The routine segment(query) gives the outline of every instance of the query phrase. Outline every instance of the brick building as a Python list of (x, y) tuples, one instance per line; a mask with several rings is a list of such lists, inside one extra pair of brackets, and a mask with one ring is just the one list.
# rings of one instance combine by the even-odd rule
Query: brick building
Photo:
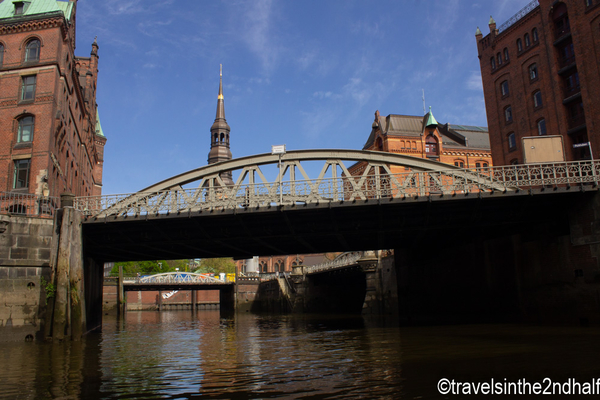
[(100, 195), (102, 186), (103, 153), (106, 140), (100, 125), (96, 101), (96, 90), (98, 67), (98, 43), (93, 41), (90, 57), (78, 57), (74, 56), (75, 46), (77, 0), (64, 1), (48, 0), (14, 1), (6, 0), (0, 3), (0, 191), (56, 196), (67, 191), (79, 196)]
[(597, 99), (600, 87), (600, 0), (534, 0), (498, 29), (492, 17), (489, 22), (490, 33), (484, 37), (477, 27), (476, 36), (481, 69), (493, 160), (496, 166), (523, 162), (522, 138), (543, 135), (560, 135), (563, 139), (565, 160), (590, 159), (590, 147), (597, 155), (600, 150), (600, 135), (594, 133), (600, 129), (600, 103)]
[[(372, 129), (367, 141), (362, 150), (370, 150), (381, 151), (429, 159), (464, 168), (484, 168), (492, 165), (492, 161), (487, 128), (483, 127), (446, 124), (438, 124), (431, 110), (424, 116), (411, 116), (391, 114), (386, 117), (381, 117), (378, 110), (376, 111)], [(349, 169), (352, 174), (358, 174), (362, 172), (362, 163), (357, 163)], [(391, 166), (392, 173), (401, 173), (407, 169)]]

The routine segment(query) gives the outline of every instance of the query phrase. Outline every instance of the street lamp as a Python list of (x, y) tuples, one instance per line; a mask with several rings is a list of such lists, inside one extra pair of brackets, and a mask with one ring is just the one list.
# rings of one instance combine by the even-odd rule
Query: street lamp
[(280, 200), (280, 204), (281, 206), (283, 202), (282, 185), (283, 174), (281, 162), (282, 158), (282, 155), (286, 153), (286, 148), (285, 144), (281, 145), (272, 145), (272, 153), (270, 154), (277, 154), (279, 159), (278, 161), (279, 175), (279, 184)]

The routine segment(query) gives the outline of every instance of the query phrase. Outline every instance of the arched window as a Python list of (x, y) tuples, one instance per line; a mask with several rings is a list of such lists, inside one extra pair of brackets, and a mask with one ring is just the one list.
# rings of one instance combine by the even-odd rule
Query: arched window
[(28, 42), (26, 46), (25, 57), (25, 62), (35, 62), (39, 61), (40, 55), (40, 41), (37, 39), (33, 39)]
[(501, 93), (502, 97), (505, 97), (509, 95), (509, 88), (508, 81), (506, 80), (502, 82), (500, 86), (501, 86)]
[(218, 143), (218, 133), (215, 133), (214, 136), (214, 142), (217, 143)]
[(554, 6), (552, 12), (552, 18), (554, 23), (555, 35), (555, 40), (566, 34), (570, 32), (570, 24), (568, 15), (567, 10), (567, 6), (561, 2)]
[(2, 66), (3, 62), (4, 46), (4, 45), (0, 43), (0, 69)]
[(520, 38), (518, 38), (516, 42), (517, 46), (518, 52), (521, 52), (523, 49), (522, 42)]
[(504, 61), (507, 62), (509, 61), (509, 55), (508, 48), (504, 48), (503, 52), (504, 54)]
[(533, 28), (532, 33), (533, 42), (535, 43), (538, 42), (539, 38), (537, 28)]
[(513, 120), (512, 110), (511, 106), (509, 106), (504, 109), (505, 118), (505, 122), (508, 123), (512, 122)]
[(497, 64), (498, 66), (502, 65), (502, 56), (500, 52), (498, 52), (496, 57), (497, 61)]
[(538, 73), (537, 64), (535, 63), (529, 66), (529, 76), (531, 81), (532, 81), (538, 78)]
[(530, 42), (530, 37), (528, 33), (527, 32), (524, 36), (524, 39), (525, 47), (529, 47), (531, 43)]
[(460, 159), (454, 161), (454, 165), (461, 168), (464, 168), (464, 161)]
[(437, 156), (438, 154), (438, 142), (436, 137), (432, 135), (428, 135), (426, 139), (426, 156)]
[(545, 135), (547, 134), (546, 127), (545, 119), (541, 118), (537, 123), (538, 134), (541, 135)]
[(514, 132), (511, 132), (507, 135), (507, 139), (510, 152), (511, 151), (516, 149), (516, 137)]
[(260, 272), (263, 273), (267, 273), (268, 271), (268, 267), (266, 262), (265, 261), (261, 261), (260, 264)]
[(35, 121), (33, 116), (26, 116), (18, 119), (18, 130), (17, 143), (27, 142), (31, 142), (33, 140), (34, 126)]
[(378, 137), (376, 140), (376, 150), (383, 151), (383, 142), (381, 137)]
[(275, 265), (275, 270), (279, 272), (284, 272), (285, 268), (285, 264), (284, 264), (283, 260), (278, 260)]
[(225, 136), (224, 133), (221, 133), (220, 136), (220, 140), (222, 144), (225, 140)]
[(534, 106), (535, 108), (539, 108), (542, 107), (543, 103), (542, 102), (542, 98), (541, 91), (538, 90), (533, 93), (533, 98)]
[(495, 57), (491, 57), (490, 62), (492, 70), (494, 70), (496, 67)]

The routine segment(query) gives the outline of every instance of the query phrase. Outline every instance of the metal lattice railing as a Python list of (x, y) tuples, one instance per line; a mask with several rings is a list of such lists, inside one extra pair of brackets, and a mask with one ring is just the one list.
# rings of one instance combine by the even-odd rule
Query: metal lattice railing
[(124, 278), (124, 282), (131, 284), (141, 284), (139, 285), (148, 284), (152, 285), (155, 284), (225, 284), (230, 283), (226, 280), (223, 280), (202, 274), (183, 272), (168, 272), (170, 273), (165, 273), (145, 276)]
[(279, 205), (326, 203), (376, 199), (417, 197), (463, 193), (502, 192), (516, 193), (520, 190), (547, 187), (565, 187), (574, 185), (597, 184), (600, 176), (600, 161), (581, 161), (557, 163), (502, 166), (476, 169), (452, 169), (436, 171), (412, 171), (396, 174), (386, 173), (266, 183), (238, 184), (231, 186), (214, 186), (189, 189), (178, 188), (156, 192), (141, 192), (133, 194), (75, 198), (75, 207), (87, 216), (93, 217), (155, 215), (161, 214), (268, 207)]
[(0, 214), (4, 214), (30, 216), (52, 218), (55, 211), (58, 207), (59, 202), (58, 198), (25, 193), (11, 192), (0, 192)]
[(306, 267), (306, 274), (311, 274), (334, 270), (356, 264), (361, 257), (363, 256), (363, 252), (349, 252), (351, 253), (346, 253), (335, 259), (331, 261), (316, 265)]
[(539, 0), (533, 0), (517, 13), (514, 15), (507, 21), (500, 26), (498, 30), (500, 32), (504, 31), (517, 22), (534, 9), (539, 6)]

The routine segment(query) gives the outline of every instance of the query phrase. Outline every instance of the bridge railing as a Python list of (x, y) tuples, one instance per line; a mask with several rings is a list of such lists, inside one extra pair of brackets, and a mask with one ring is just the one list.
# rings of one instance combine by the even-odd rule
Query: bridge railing
[(25, 193), (11, 192), (0, 192), (0, 214), (4, 214), (30, 216), (52, 218), (56, 209), (58, 208), (59, 202), (58, 198)]
[(86, 215), (96, 217), (154, 215), (162, 214), (269, 207), (279, 205), (308, 204), (376, 199), (415, 197), (463, 193), (494, 192), (517, 192), (522, 189), (553, 187), (566, 187), (574, 185), (597, 184), (600, 177), (600, 161), (581, 161), (577, 162), (519, 165), (480, 168), (476, 169), (456, 169), (437, 171), (411, 171), (395, 174), (385, 174), (349, 176), (268, 183), (241, 184), (230, 186), (184, 189), (180, 187), (168, 191), (75, 198), (75, 207)]

